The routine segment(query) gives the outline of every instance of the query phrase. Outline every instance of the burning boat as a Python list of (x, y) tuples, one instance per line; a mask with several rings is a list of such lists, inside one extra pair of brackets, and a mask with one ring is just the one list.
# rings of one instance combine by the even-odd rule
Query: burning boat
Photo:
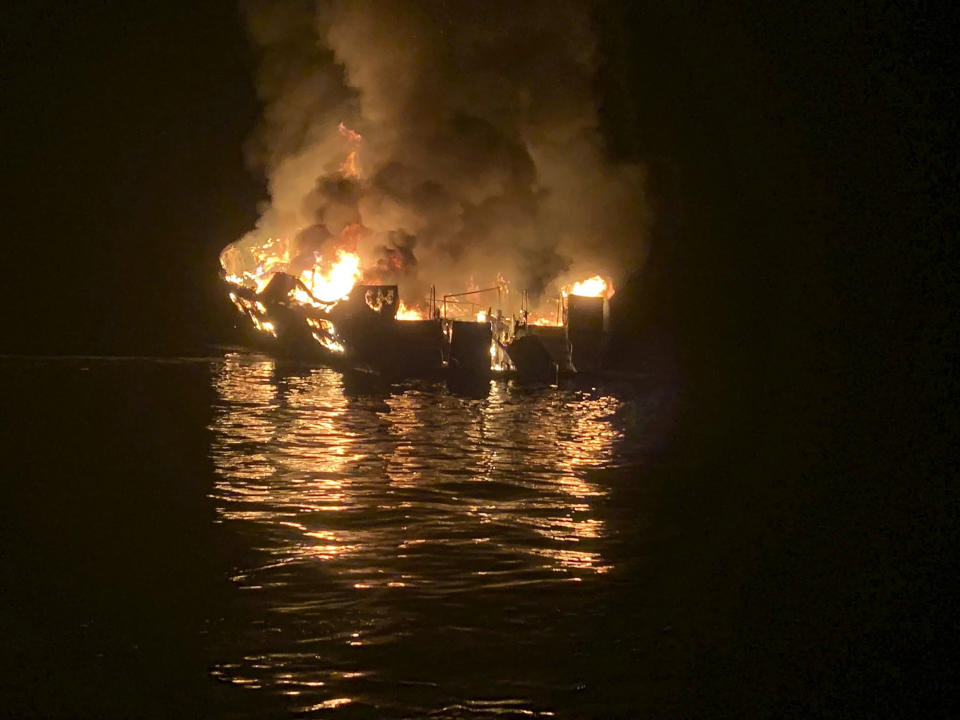
[(443, 368), (443, 329), (439, 318), (398, 319), (398, 311), (409, 317), (409, 311), (402, 310), (397, 285), (354, 284), (338, 301), (325, 301), (312, 294), (301, 279), (283, 272), (276, 272), (260, 291), (241, 285), (231, 284), (229, 297), (240, 314), (244, 316), (263, 341), (257, 344), (286, 355), (318, 362), (342, 369), (354, 369), (388, 375), (417, 375), (438, 372)]
[[(284, 243), (272, 241), (245, 254), (256, 261), (254, 268), (244, 268), (244, 255), (231, 245), (221, 255), (222, 276), (232, 303), (270, 350), (342, 369), (354, 369), (394, 377), (437, 375), (443, 372), (474, 376), (509, 373), (524, 379), (551, 380), (562, 374), (599, 371), (612, 285), (599, 276), (566, 288), (557, 299), (556, 319), (529, 313), (524, 292), (520, 314), (510, 318), (500, 310), (504, 285), (446, 295), (439, 302), (432, 287), (426, 310), (403, 305), (398, 285), (358, 282), (362, 277), (358, 255), (339, 249), (332, 264), (315, 257), (315, 264), (297, 274)], [(483, 310), (476, 297), (497, 292), (497, 311)]]
[(345, 369), (355, 369), (393, 377), (444, 373), (477, 376), (512, 372), (524, 378), (550, 379), (566, 373), (598, 371), (606, 332), (607, 300), (613, 293), (612, 283), (598, 275), (563, 288), (548, 312), (531, 313), (524, 291), (519, 315), (502, 312), (509, 283), (498, 273), (495, 285), (446, 294), (438, 300), (435, 286), (430, 288), (429, 297), (405, 306), (398, 282), (410, 280), (409, 269), (417, 263), (411, 249), (416, 238), (402, 232), (380, 232), (375, 253), (370, 253), (374, 231), (365, 225), (357, 199), (373, 185), (361, 176), (357, 152), (363, 137), (340, 123), (337, 131), (351, 149), (337, 170), (324, 176), (316, 191), (323, 196), (324, 213), (302, 227), (291, 237), (268, 237), (257, 231), (226, 247), (220, 255), (221, 275), (235, 309), (247, 320), (259, 344), (274, 352)]
[(524, 307), (521, 320), (513, 329), (512, 336), (505, 349), (512, 365), (521, 379), (542, 379), (577, 373), (595, 373), (602, 370), (602, 354), (606, 343), (609, 326), (609, 299), (614, 292), (612, 283), (598, 274), (586, 280), (564, 287), (557, 301), (556, 319), (533, 315)]

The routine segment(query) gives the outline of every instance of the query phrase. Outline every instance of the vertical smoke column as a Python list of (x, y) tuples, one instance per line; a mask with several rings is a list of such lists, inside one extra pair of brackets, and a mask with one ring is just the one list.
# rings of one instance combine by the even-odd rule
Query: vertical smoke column
[(238, 246), (260, 245), (271, 237), (290, 238), (292, 256), (304, 262), (348, 241), (358, 251), (369, 279), (401, 283), (404, 297), (416, 299), (433, 282), (441, 293), (493, 285), (501, 272), (514, 288), (554, 294), (569, 280), (599, 272), (614, 275), (641, 266), (650, 216), (642, 192), (643, 172), (639, 166), (612, 163), (605, 155), (596, 108), (595, 75), (600, 56), (593, 30), (591, 3), (558, 1), (426, 3), (395, 0), (355, 0), (348, 2), (247, 3), (244, 12), (261, 60), (256, 82), (265, 107), (263, 123), (249, 150), (252, 161), (266, 173), (270, 198), (256, 227)]

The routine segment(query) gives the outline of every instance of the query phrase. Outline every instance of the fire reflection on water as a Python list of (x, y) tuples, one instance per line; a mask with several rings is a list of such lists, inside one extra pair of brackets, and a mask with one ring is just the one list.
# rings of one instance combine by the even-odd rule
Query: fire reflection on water
[(217, 472), (214, 500), (220, 522), (235, 530), (256, 552), (257, 560), (237, 570), (233, 582), (257, 596), (261, 623), (274, 629), (274, 641), (262, 635), (244, 640), (243, 661), (231, 660), (213, 669), (219, 679), (247, 687), (265, 687), (315, 703), (363, 697), (362, 679), (375, 672), (358, 658), (334, 657), (330, 647), (390, 646), (399, 643), (424, 621), (417, 606), (517, 587), (583, 581), (612, 569), (600, 550), (607, 530), (594, 509), (607, 491), (591, 478), (591, 469), (611, 464), (618, 432), (608, 419), (619, 409), (619, 399), (556, 389), (526, 390), (495, 381), (484, 399), (460, 397), (439, 386), (413, 384), (385, 393), (350, 395), (340, 374), (320, 368), (280, 377), (273, 361), (256, 356), (227, 355), (213, 381), (218, 398), (211, 453)]

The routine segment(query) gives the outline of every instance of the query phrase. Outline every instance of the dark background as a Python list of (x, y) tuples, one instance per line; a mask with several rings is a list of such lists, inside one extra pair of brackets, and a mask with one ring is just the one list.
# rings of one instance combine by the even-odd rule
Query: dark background
[[(950, 455), (956, 413), (946, 402), (955, 387), (952, 274), (957, 262), (951, 229), (957, 204), (947, 108), (955, 93), (949, 18), (896, 4), (649, 3), (601, 3), (596, 20), (606, 58), (597, 87), (611, 156), (647, 162), (658, 219), (646, 273), (617, 295), (635, 321), (620, 326), (621, 334), (671, 338), (689, 390), (684, 412), (658, 478), (670, 489), (661, 511), (692, 539), (676, 552), (685, 592), (714, 599), (717, 615), (702, 622), (725, 627), (690, 665), (702, 706), (752, 709), (759, 714), (948, 713), (956, 624), (952, 611), (956, 588), (954, 464)], [(34, 3), (7, 3), (1, 20), (4, 84), (2, 131), (4, 280), (0, 292), (4, 320), (0, 353), (195, 354), (232, 338), (215, 265), (219, 249), (251, 227), (265, 187), (244, 166), (243, 147), (260, 113), (251, 78), (255, 61), (232, 3)]]
[(218, 250), (250, 228), (257, 217), (256, 203), (265, 196), (264, 184), (244, 167), (243, 148), (257, 121), (259, 109), (252, 83), (254, 61), (234, 3), (40, 3), (16, 3), (4, 10), (4, 67), (8, 80), (3, 107), (7, 268), (3, 302), (12, 309), (2, 347), (12, 352), (102, 352), (171, 354), (202, 351), (205, 343), (220, 340)]

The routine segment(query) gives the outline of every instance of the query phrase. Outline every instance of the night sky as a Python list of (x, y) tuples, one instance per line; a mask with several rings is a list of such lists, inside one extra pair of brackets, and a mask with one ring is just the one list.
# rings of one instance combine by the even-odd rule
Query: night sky
[[(677, 433), (677, 449), (747, 463), (739, 493), (759, 507), (777, 509), (768, 532), (770, 567), (796, 552), (796, 574), (763, 576), (791, 597), (805, 597), (825, 577), (854, 577), (814, 611), (844, 626), (844, 609), (864, 602), (863, 635), (823, 651), (837, 664), (879, 665), (905, 656), (911, 665), (889, 696), (914, 689), (936, 709), (945, 640), (957, 632), (945, 609), (956, 585), (949, 522), (957, 503), (945, 480), (956, 473), (945, 457), (956, 415), (940, 405), (953, 388), (951, 311), (956, 250), (947, 226), (956, 215), (956, 174), (942, 150), (952, 139), (945, 113), (957, 67), (945, 52), (951, 39), (944, 18), (905, 11), (898, 3), (785, 5), (744, 2), (722, 3), (602, 3), (596, 20), (605, 58), (596, 85), (610, 156), (640, 161), (649, 168), (657, 217), (647, 272), (622, 290), (619, 301), (633, 312), (621, 332), (642, 334), (652, 327), (673, 338), (697, 403)], [(245, 165), (244, 148), (261, 115), (252, 79), (256, 60), (235, 5), (225, 3), (21, 3), (5, 4), (0, 25), (3, 65), (2, 142), (5, 272), (2, 353), (207, 354), (211, 344), (230, 342), (230, 313), (216, 275), (219, 249), (251, 228), (266, 195), (263, 180)], [(784, 488), (760, 489), (769, 468), (788, 469)], [(862, 595), (885, 592), (896, 611), (880, 611)], [(770, 654), (790, 646), (789, 630), (771, 639)], [(691, 499), (706, 506), (718, 498), (698, 487)], [(777, 622), (757, 611), (748, 621), (768, 629)], [(732, 526), (742, 509), (719, 509)]]
[[(659, 224), (654, 234), (654, 256), (664, 270), (659, 296), (670, 297), (684, 320), (755, 338), (814, 316), (865, 310), (861, 273), (883, 273), (888, 263), (922, 263), (894, 238), (908, 230), (912, 211), (926, 209), (928, 224), (943, 217), (929, 191), (937, 180), (936, 144), (945, 131), (927, 121), (935, 112), (937, 80), (948, 69), (935, 52), (946, 42), (934, 19), (903, 15), (894, 5), (855, 9), (815, 6), (796, 11), (738, 2), (711, 9), (692, 3), (608, 3), (596, 14), (604, 61), (596, 85), (610, 157), (642, 161), (650, 168)], [(244, 147), (258, 122), (260, 109), (252, 82), (256, 59), (236, 8), (230, 3), (18, 3), (4, 10), (5, 101), (3, 105), (5, 194), (10, 273), (3, 292), (11, 312), (2, 346), (11, 351), (181, 351), (222, 339), (214, 254), (251, 227), (266, 193), (261, 178), (244, 164)]]
[(19, 5), (4, 24), (8, 77), (4, 115), (4, 165), (8, 170), (5, 199), (13, 225), (9, 233), (15, 279), (4, 286), (5, 300), (21, 308), (3, 342), (7, 350), (68, 352), (173, 353), (202, 350), (204, 341), (217, 340), (217, 255), (219, 248), (246, 230), (256, 217), (256, 204), (265, 194), (256, 177), (244, 167), (243, 146), (256, 122), (259, 110), (252, 85), (252, 58), (236, 8), (230, 3), (188, 4), (44, 3)]

